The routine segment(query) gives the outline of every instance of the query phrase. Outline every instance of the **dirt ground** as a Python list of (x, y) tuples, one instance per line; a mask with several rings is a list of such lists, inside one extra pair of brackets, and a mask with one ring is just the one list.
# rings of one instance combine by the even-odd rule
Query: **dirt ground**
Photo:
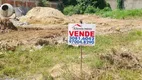
[[(34, 45), (38, 44), (43, 45), (44, 43), (49, 44), (55, 44), (62, 43), (66, 43), (67, 39), (67, 34), (68, 28), (67, 24), (70, 23), (79, 23), (80, 19), (81, 21), (82, 19), (83, 23), (89, 23), (96, 24), (96, 34), (99, 35), (109, 34), (114, 33), (118, 33), (125, 32), (129, 31), (133, 29), (142, 29), (142, 25), (141, 20), (121, 20), (106, 18), (102, 18), (95, 15), (75, 15), (71, 16), (67, 16), (68, 21), (69, 19), (68, 23), (67, 23), (63, 25), (62, 24), (50, 25), (32, 24), (24, 25), (22, 30), (14, 31), (8, 33), (4, 33), (0, 34), (0, 49), (8, 49), (8, 50), (14, 47), (21, 45)], [(35, 29), (33, 28), (37, 28), (38, 29)]]

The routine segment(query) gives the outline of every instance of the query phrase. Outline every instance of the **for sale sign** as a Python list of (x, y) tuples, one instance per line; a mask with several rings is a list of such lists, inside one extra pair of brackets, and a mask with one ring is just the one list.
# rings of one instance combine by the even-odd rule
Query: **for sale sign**
[(95, 31), (96, 25), (94, 24), (69, 24), (68, 27), (68, 45), (73, 45), (77, 46), (75, 45), (84, 46), (94, 46), (95, 44)]

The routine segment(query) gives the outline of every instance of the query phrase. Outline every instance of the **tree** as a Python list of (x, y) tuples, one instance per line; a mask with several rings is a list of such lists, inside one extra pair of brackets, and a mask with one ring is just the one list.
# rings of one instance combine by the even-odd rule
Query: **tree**
[(96, 7), (100, 8), (101, 9), (105, 9), (103, 8), (108, 7), (106, 1), (104, 0), (97, 0)]
[[(103, 9), (106, 7), (110, 7), (111, 6), (107, 3), (106, 2), (105, 0), (76, 0), (76, 4), (77, 3), (75, 6), (71, 4), (70, 5), (70, 6), (65, 7), (64, 12), (65, 10), (66, 15), (67, 13), (72, 14), (72, 13), (79, 14), (90, 13), (94, 13), (98, 11), (96, 10)], [(67, 10), (72, 10), (72, 12), (71, 12)], [(69, 1), (71, 0), (67, 0), (65, 1)]]
[(65, 6), (72, 5), (76, 5), (77, 3), (77, 1), (75, 0), (62, 0), (64, 5)]

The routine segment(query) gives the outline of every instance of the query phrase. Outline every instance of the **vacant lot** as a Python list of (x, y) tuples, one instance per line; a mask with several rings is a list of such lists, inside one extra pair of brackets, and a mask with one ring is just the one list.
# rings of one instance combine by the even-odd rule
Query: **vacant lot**
[[(39, 26), (42, 30), (29, 30), (15, 31), (8, 33), (0, 34), (0, 71), (0, 77), (3, 79), (7, 78), (8, 79), (14, 78), (19, 80), (24, 79), (30, 80), (34, 79), (39, 80), (80, 80), (80, 47), (74, 47), (66, 45), (67, 35), (67, 24), (62, 25), (34, 25)], [(121, 20), (105, 18), (102, 18), (95, 15), (75, 15), (66, 17), (69, 19), (68, 23), (78, 23), (81, 19), (85, 23), (92, 23), (97, 24), (97, 28), (96, 45), (93, 47), (83, 47), (83, 79), (86, 80), (141, 80), (142, 74), (142, 54), (141, 56), (142, 50), (142, 31), (140, 30), (142, 25), (141, 20)]]

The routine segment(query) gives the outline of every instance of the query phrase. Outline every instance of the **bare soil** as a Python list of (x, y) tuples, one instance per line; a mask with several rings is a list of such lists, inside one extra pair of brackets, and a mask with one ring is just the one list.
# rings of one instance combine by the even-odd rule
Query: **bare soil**
[[(25, 45), (36, 45), (38, 44), (43, 45), (45, 43), (46, 45), (51, 44), (66, 43), (67, 39), (67, 34), (68, 28), (67, 24), (65, 25), (61, 24), (49, 25), (51, 24), (46, 25), (38, 24), (31, 24), (23, 26), (24, 30), (20, 30), (20, 26), (19, 28), (18, 26), (19, 30), (14, 31), (7, 33), (0, 34), (0, 49), (7, 49), (7, 47), (11, 47), (10, 48), (14, 46)], [(70, 22), (68, 23), (79, 23), (80, 19), (81, 21), (82, 19), (83, 23), (89, 23), (96, 24), (96, 34), (99, 35), (107, 34), (116, 33), (126, 32), (131, 30), (134, 29), (142, 29), (142, 25), (141, 20), (121, 20), (105, 18), (102, 18), (95, 15), (75, 15), (71, 16), (67, 16), (67, 18)], [(7, 28), (16, 29), (13, 27), (11, 28), (12, 24), (10, 22), (11, 26)], [(39, 29), (33, 29), (35, 28), (41, 28)], [(29, 28), (31, 29), (28, 29)]]

